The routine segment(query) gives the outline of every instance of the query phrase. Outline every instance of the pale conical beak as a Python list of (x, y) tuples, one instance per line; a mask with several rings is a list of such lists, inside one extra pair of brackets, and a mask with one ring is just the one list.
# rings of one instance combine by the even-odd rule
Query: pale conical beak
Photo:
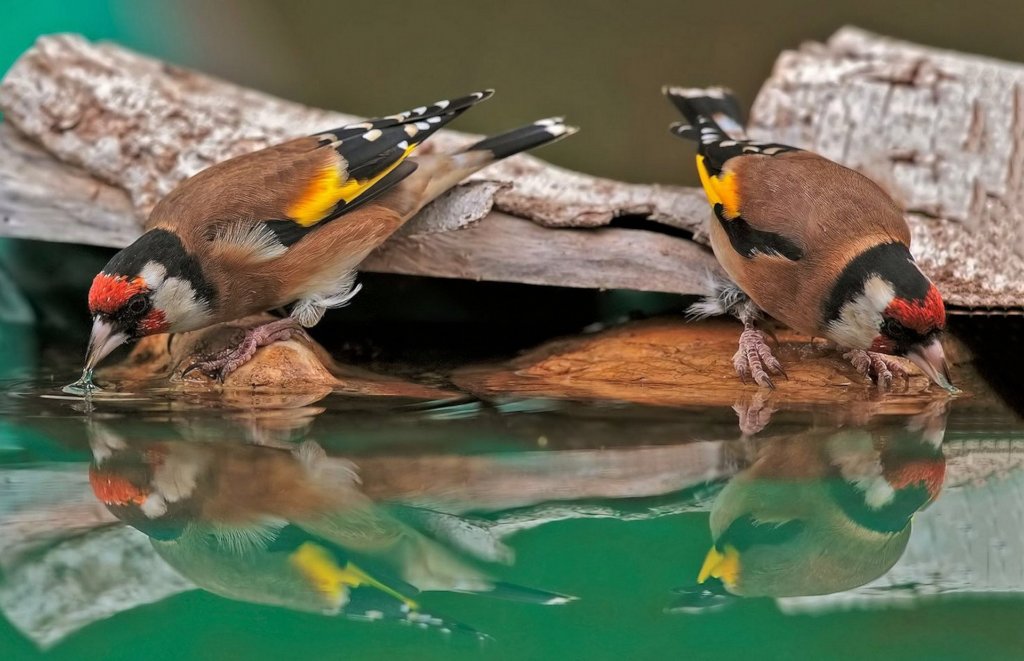
[(90, 371), (104, 358), (118, 347), (126, 342), (128, 338), (126, 334), (115, 330), (114, 326), (100, 317), (96, 317), (92, 328), (90, 341), (87, 353), (85, 369)]
[(927, 344), (918, 346), (908, 352), (907, 357), (918, 366), (921, 371), (939, 386), (952, 393), (959, 392), (950, 382), (949, 371), (942, 346), (937, 337)]

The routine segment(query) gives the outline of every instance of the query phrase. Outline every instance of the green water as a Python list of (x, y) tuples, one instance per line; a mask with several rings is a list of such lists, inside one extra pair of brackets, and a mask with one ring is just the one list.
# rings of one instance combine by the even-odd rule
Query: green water
[[(782, 411), (753, 438), (741, 438), (732, 410), (681, 410), (530, 400), (487, 405), (469, 400), (434, 402), (330, 396), (319, 401), (297, 399), (272, 407), (219, 408), (215, 397), (182, 397), (158, 390), (83, 401), (60, 393), (72, 371), (46, 372), (3, 383), (0, 405), (0, 568), (0, 642), (7, 658), (558, 658), (1018, 658), (1024, 641), (1024, 428), (1008, 414), (969, 399), (903, 416), (879, 416), (851, 424), (820, 410)], [(740, 547), (740, 578), (731, 586), (715, 578), (696, 583), (705, 555), (714, 542)], [(355, 567), (383, 587), (320, 586), (309, 576), (339, 576)], [(438, 620), (425, 628), (404, 622), (403, 598)], [(561, 595), (577, 598), (558, 606), (541, 603)], [(303, 549), (327, 560), (302, 564)]]
[[(6, 245), (3, 258), (31, 260), (47, 277), (19, 277), (20, 293), (0, 271), (0, 646), (4, 659), (267, 658), (570, 659), (739, 658), (1021, 658), (1024, 646), (1024, 425), (991, 403), (957, 399), (949, 410), (851, 421), (846, 411), (784, 410), (754, 439), (741, 439), (733, 410), (667, 410), (625, 405), (515, 401), (494, 404), (356, 399), (339, 395), (267, 405), (256, 398), (226, 410), (215, 397), (177, 396), (157, 390), (85, 403), (59, 391), (77, 376), (82, 292), (62, 289), (63, 280), (83, 288), (107, 255), (91, 266)], [(846, 22), (929, 44), (1021, 61), (1020, 3), (1004, 0), (983, 10), (953, 2), (838, 2), (809, 11), (804, 3), (733, 3), (728, 13), (715, 3), (487, 3), (459, 1), (402, 6), (364, 3), (41, 1), (4, 4), (0, 33), (0, 71), (41, 34), (63, 30), (108, 39), (298, 101), (375, 115), (480, 86), (496, 86), (500, 96), (459, 128), (489, 133), (538, 116), (564, 113), (585, 130), (542, 154), (555, 163), (630, 181), (688, 183), (683, 154), (664, 131), (673, 114), (657, 91), (663, 83), (731, 85), (749, 103), (780, 50), (827, 36)], [(403, 623), (402, 600), (374, 587), (354, 589), (351, 603), (387, 616), (374, 622), (350, 619), (296, 571), (292, 556), (301, 548), (324, 550), (328, 575), (350, 562), (442, 622), (426, 629)], [(696, 582), (711, 545), (726, 537), (740, 547), (740, 565), (753, 578), (730, 589), (718, 579)], [(192, 491), (152, 518), (140, 509), (159, 457), (174, 457), (178, 479), (161, 482), (162, 492)], [(458, 580), (485, 587), (497, 582), (576, 599), (554, 606), (452, 591)], [(458, 307), (445, 297), (418, 312), (431, 320)], [(293, 450), (300, 448), (323, 448), (326, 458), (305, 464)], [(311, 489), (324, 500), (290, 504), (296, 493)], [(47, 354), (56, 334), (73, 354)], [(463, 306), (478, 316), (485, 302), (475, 294)], [(519, 307), (543, 310), (533, 289)], [(273, 482), (266, 466), (276, 466), (292, 477)], [(756, 502), (763, 525), (744, 525)], [(568, 309), (550, 303), (552, 319)], [(590, 320), (567, 320), (571, 332)], [(129, 505), (105, 505), (114, 495)]]

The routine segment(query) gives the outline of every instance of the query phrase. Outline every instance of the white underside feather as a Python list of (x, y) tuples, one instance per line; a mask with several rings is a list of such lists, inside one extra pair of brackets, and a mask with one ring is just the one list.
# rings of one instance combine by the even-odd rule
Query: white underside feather
[(356, 272), (350, 272), (338, 281), (337, 288), (332, 292), (319, 292), (297, 301), (292, 310), (291, 315), (301, 326), (309, 328), (316, 325), (328, 309), (338, 308), (347, 305), (361, 289), (361, 285), (355, 284)]

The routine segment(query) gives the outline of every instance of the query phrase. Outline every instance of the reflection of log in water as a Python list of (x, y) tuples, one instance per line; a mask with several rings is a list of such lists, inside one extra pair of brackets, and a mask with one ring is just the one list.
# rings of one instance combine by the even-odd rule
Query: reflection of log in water
[[(454, 511), (490, 510), (491, 531), (500, 538), (526, 528), (566, 518), (597, 516), (635, 519), (709, 508), (710, 502), (702, 489), (645, 507), (643, 497), (672, 493), (729, 476), (751, 457), (747, 442), (707, 441), (674, 446), (518, 453), (496, 456), (379, 456), (356, 460), (366, 494), (372, 498)], [(6, 581), (0, 589), (0, 606), (15, 625), (42, 646), (53, 644), (69, 633), (100, 618), (192, 588), (157, 557), (143, 534), (124, 527), (108, 528), (115, 519), (99, 507), (87, 484), (84, 464), (71, 471), (18, 470), (18, 479), (3, 480), (0, 496), (0, 536)], [(1007, 591), (1024, 591), (1019, 564), (1024, 554), (1011, 552), (1019, 546), (1019, 526), (1000, 520), (1014, 512), (1006, 503), (1021, 503), (1020, 477), (1024, 462), (1024, 449), (1018, 440), (949, 444), (946, 494), (915, 519), (916, 530), (904, 560), (885, 578), (927, 584), (933, 577), (920, 572), (941, 571), (936, 581), (954, 591), (986, 586)], [(968, 520), (975, 529), (974, 542), (965, 546), (961, 529)], [(989, 539), (1006, 543), (1006, 554), (990, 543)], [(815, 604), (836, 604), (824, 596)], [(521, 508), (508, 514), (499, 510), (511, 507)]]

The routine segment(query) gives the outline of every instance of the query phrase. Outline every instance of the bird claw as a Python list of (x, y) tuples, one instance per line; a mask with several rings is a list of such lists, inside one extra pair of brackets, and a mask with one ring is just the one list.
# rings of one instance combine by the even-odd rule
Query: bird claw
[(772, 402), (773, 395), (763, 390), (756, 390), (753, 395), (736, 402), (732, 408), (737, 415), (739, 428), (743, 437), (748, 438), (762, 431), (771, 421), (773, 414), (777, 411)]
[(232, 342), (225, 348), (196, 360), (181, 372), (182, 380), (193, 371), (199, 371), (220, 384), (224, 383), (227, 377), (250, 360), (260, 348), (278, 341), (286, 341), (296, 334), (309, 338), (303, 329), (296, 325), (295, 321), (289, 317), (253, 327), (247, 330), (239, 341)]
[(895, 358), (878, 353), (861, 350), (851, 350), (843, 354), (843, 358), (851, 363), (858, 373), (874, 382), (879, 390), (889, 390), (895, 379), (903, 379), (909, 386), (909, 374), (905, 367)]
[(748, 378), (754, 381), (758, 386), (772, 389), (776, 387), (770, 375), (778, 375), (788, 380), (788, 376), (782, 367), (781, 363), (776, 359), (767, 343), (767, 339), (764, 332), (749, 325), (740, 336), (739, 347), (733, 358), (733, 365), (742, 382), (746, 383)]

